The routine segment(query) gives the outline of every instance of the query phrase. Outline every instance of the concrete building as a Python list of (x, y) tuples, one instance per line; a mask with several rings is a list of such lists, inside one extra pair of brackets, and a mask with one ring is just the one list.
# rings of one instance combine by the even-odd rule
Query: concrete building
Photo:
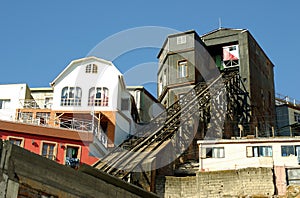
[[(50, 109), (52, 108), (53, 100), (53, 88), (51, 87), (41, 87), (37, 88), (30, 88), (30, 92), (34, 102), (34, 104), (38, 106), (43, 108)], [(26, 102), (30, 102), (27, 100), (23, 101)], [(29, 103), (28, 105), (30, 105)]]
[(22, 107), (22, 105), (20, 101), (28, 100), (32, 99), (29, 88), (26, 84), (7, 84), (3, 85), (0, 85), (0, 119), (2, 120), (15, 121), (16, 113), (17, 109)]
[[(219, 68), (221, 72), (227, 70), (237, 70), (239, 73), (248, 95), (248, 103), (250, 108), (248, 114), (251, 115), (248, 124), (247, 121), (240, 123), (243, 125), (244, 135), (272, 136), (272, 127), (275, 127), (275, 97), (273, 64), (261, 47), (248, 30), (244, 29), (236, 29), (222, 28), (203, 35), (201, 37), (211, 55), (214, 59), (218, 68)], [(230, 132), (225, 131), (225, 135), (228, 139), (231, 135), (235, 135)], [(235, 131), (237, 127), (230, 127), (229, 129)], [(238, 95), (237, 97), (242, 97)]]
[(148, 123), (155, 117), (164, 110), (164, 109), (155, 97), (142, 86), (126, 86), (126, 88), (133, 97), (138, 112), (139, 118), (139, 124)]
[[(227, 87), (227, 111), (220, 112), (220, 116), (226, 114), (225, 124), (219, 127), (223, 138), (230, 138), (233, 136), (245, 136), (249, 135), (264, 136), (271, 136), (275, 126), (275, 102), (273, 64), (248, 30), (242, 29), (234, 29), (222, 28), (200, 36), (193, 30), (168, 36), (163, 45), (158, 55), (159, 62), (158, 73), (158, 100), (167, 107), (169, 107), (181, 98), (199, 82), (209, 82), (221, 74), (225, 74), (238, 72), (238, 78)], [(203, 118), (199, 123), (200, 128), (194, 130), (200, 132), (200, 138), (204, 135), (210, 118), (214, 116), (217, 120), (219, 116), (209, 114), (208, 118)], [(204, 108), (200, 114), (208, 114)], [(207, 105), (208, 111), (212, 108)]]
[(300, 161), (299, 155), (300, 151), (300, 138), (291, 138), (285, 137), (279, 138), (258, 138), (253, 139), (217, 140), (198, 140), (199, 150), (199, 170), (204, 171), (236, 170), (246, 168), (256, 168), (260, 167), (273, 168), (276, 180), (276, 185), (279, 195), (284, 194), (286, 187), (290, 184), (295, 184), (299, 185)]
[(277, 93), (276, 98), (276, 121), (277, 119), (276, 135), (281, 136), (300, 136), (300, 103), (299, 101), (288, 96), (283, 96)]

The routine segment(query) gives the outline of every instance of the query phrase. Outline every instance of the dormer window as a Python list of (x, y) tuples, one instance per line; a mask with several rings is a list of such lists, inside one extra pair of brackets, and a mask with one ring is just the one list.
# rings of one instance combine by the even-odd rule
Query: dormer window
[(86, 73), (91, 73), (91, 69), (92, 65), (90, 64), (89, 63), (86, 67)]
[(98, 69), (96, 64), (93, 64), (92, 69), (92, 73), (97, 73), (97, 71)]
[(85, 69), (86, 73), (97, 73), (98, 72), (98, 68), (96, 64), (90, 64), (86, 65), (86, 71)]

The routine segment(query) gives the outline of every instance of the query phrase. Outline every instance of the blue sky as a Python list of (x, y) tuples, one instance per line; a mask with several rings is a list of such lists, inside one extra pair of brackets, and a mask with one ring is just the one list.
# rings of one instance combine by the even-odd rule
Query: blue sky
[[(50, 82), (64, 69), (71, 60), (84, 57), (100, 42), (106, 38), (121, 31), (132, 28), (144, 26), (161, 26), (183, 31), (194, 29), (201, 35), (218, 28), (220, 17), (223, 27), (234, 28), (244, 28), (249, 30), (275, 65), (275, 80), (276, 92), (292, 96), (300, 100), (300, 94), (297, 81), (299, 77), (300, 66), (297, 60), (300, 43), (300, 22), (299, 1), (284, 1), (259, 0), (245, 1), (241, 0), (227, 1), (202, 1), (198, 0), (192, 1), (159, 1), (155, 0), (151, 1), (132, 0), (128, 1), (107, 1), (93, 0), (81, 1), (77, 0), (51, 1), (32, 0), (20, 1), (10, 0), (0, 2), (0, 55), (1, 63), (0, 83), (27, 83), (31, 87), (49, 86)], [(151, 62), (157, 62), (156, 56), (159, 49), (150, 48), (124, 54), (113, 62), (123, 72), (136, 65)]]

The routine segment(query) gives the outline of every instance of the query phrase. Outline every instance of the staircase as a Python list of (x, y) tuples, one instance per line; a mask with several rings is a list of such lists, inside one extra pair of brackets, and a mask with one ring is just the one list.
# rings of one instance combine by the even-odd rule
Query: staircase
[[(247, 112), (240, 112), (233, 109), (228, 109), (228, 107), (233, 107), (236, 103), (241, 109), (243, 102), (235, 100), (245, 100), (245, 97), (233, 96), (236, 92), (241, 93), (245, 96), (245, 91), (243, 87), (238, 84), (241, 83), (239, 74), (236, 72), (223, 73), (216, 78), (208, 82), (200, 82), (183, 97), (151, 121), (151, 123), (143, 127), (134, 135), (122, 143), (102, 159), (95, 163), (93, 167), (124, 180), (129, 180), (128, 176), (138, 168), (141, 168), (142, 163), (154, 157), (162, 149), (168, 145), (172, 144), (174, 149), (175, 155), (173, 156), (174, 160), (180, 156), (189, 146), (195, 135), (195, 131), (190, 129), (195, 120), (201, 120), (208, 123), (204, 138), (209, 139), (222, 138), (222, 133), (224, 122), (224, 115), (233, 114), (235, 118), (244, 122), (249, 120), (249, 107), (245, 107)], [(235, 86), (239, 89), (234, 91), (229, 89), (236, 89)]]

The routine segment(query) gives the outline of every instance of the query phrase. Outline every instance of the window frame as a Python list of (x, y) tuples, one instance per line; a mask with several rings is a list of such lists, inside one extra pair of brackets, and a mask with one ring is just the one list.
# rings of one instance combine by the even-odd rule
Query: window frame
[(60, 106), (81, 106), (82, 96), (82, 91), (81, 87), (75, 86), (76, 87), (66, 86), (62, 88), (61, 93), (61, 101)]
[(13, 136), (7, 136), (6, 140), (10, 142), (12, 142), (9, 140), (13, 139), (16, 140), (20, 140), (21, 141), (20, 145), (19, 145), (12, 143), (13, 144), (21, 147), (24, 148), (24, 146), (25, 138), (21, 137)]
[[(216, 159), (225, 158), (225, 148), (222, 146), (213, 147), (209, 146), (206, 146), (202, 148), (203, 150), (202, 156), (206, 159)], [(216, 150), (218, 150), (218, 154), (216, 156)], [(209, 153), (210, 155), (207, 154)]]
[(8, 109), (10, 108), (6, 105), (9, 105), (11, 103), (11, 99), (0, 99), (0, 109)]
[(96, 64), (92, 64), (92, 68), (91, 73), (98, 73), (98, 66)]
[[(297, 156), (298, 156), (297, 149), (299, 146), (300, 148), (300, 145), (281, 145), (281, 157)], [(283, 155), (283, 147), (293, 147), (292, 151), (294, 152), (292, 153), (287, 154), (289, 153), (286, 154), (288, 155)]]
[[(109, 89), (106, 87), (92, 87), (89, 89), (88, 100), (88, 106), (108, 106), (109, 102)], [(97, 97), (97, 94), (100, 94), (100, 97)], [(100, 90), (100, 92), (97, 91)]]
[(71, 147), (76, 147), (78, 148), (77, 159), (79, 159), (80, 162), (81, 160), (81, 149), (82, 149), (80, 145), (66, 143), (66, 144), (63, 145), (65, 149), (64, 150), (64, 155), (63, 164), (66, 164), (67, 150), (68, 146)]
[[(130, 109), (130, 98), (121, 98), (121, 111), (129, 111)], [(127, 108), (124, 108), (124, 105), (125, 103)]]
[(87, 64), (89, 65), (86, 65), (85, 69), (85, 73), (91, 73), (92, 69), (92, 64)]
[[(267, 145), (261, 146), (257, 145), (259, 146), (246, 146), (246, 157), (273, 157), (273, 146)], [(271, 155), (263, 155), (262, 151), (263, 152), (268, 152), (266, 153), (270, 152), (270, 151), (264, 151), (263, 148), (271, 148), (271, 153)]]
[(300, 123), (300, 113), (296, 112), (294, 112), (294, 120), (296, 123)]
[[(43, 141), (45, 140), (41, 141), (40, 155), (43, 157), (44, 157), (51, 160), (56, 161), (57, 161), (57, 142), (47, 141)], [(53, 150), (52, 159), (48, 157), (49, 154), (47, 152), (47, 155), (48, 156), (43, 156), (43, 152), (44, 144), (53, 145), (54, 145)]]
[[(188, 61), (186, 60), (180, 60), (178, 61), (177, 62), (177, 78), (187, 78), (188, 76)], [(180, 68), (185, 68), (184, 70)], [(185, 73), (182, 72), (184, 71)], [(181, 75), (184, 74), (186, 75)]]

